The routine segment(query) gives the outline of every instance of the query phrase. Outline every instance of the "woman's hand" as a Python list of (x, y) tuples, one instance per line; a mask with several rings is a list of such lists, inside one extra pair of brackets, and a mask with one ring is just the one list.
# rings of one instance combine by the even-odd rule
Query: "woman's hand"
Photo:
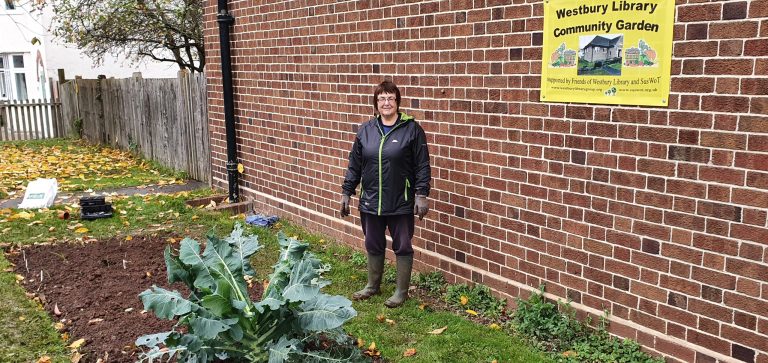
[(349, 206), (350, 196), (345, 194), (341, 194), (343, 195), (342, 197), (340, 213), (342, 217), (346, 217), (346, 216), (350, 215), (350, 210)]
[(414, 205), (414, 214), (419, 216), (419, 220), (423, 220), (423, 218), (429, 210), (427, 197), (422, 195), (416, 195)]

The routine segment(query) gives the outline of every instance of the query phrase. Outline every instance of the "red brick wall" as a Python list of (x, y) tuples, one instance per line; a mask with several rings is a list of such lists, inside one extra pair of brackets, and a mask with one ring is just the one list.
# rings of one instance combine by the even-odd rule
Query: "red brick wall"
[[(403, 90), (403, 109), (415, 116), (428, 133), (433, 167), (432, 211), (419, 226), (414, 244), (422, 268), (441, 269), (453, 282), (479, 281), (508, 296), (527, 295), (543, 282), (552, 297), (570, 298), (581, 311), (594, 314), (610, 309), (613, 333), (636, 340), (672, 360), (704, 362), (742, 360), (768, 363), (768, 224), (768, 0), (725, 1), (677, 0), (669, 108), (629, 107), (539, 102), (543, 9), (542, 1), (460, 0), (395, 2), (374, 0), (346, 1), (233, 1), (229, 7), (236, 19), (232, 42), (239, 157), (245, 167), (241, 189), (263, 211), (276, 213), (361, 248), (362, 244), (357, 217), (340, 219), (336, 211), (349, 149), (358, 125), (371, 115), (370, 97), (374, 84), (391, 77)], [(225, 146), (215, 1), (208, 1), (204, 14), (214, 183), (225, 188)]]

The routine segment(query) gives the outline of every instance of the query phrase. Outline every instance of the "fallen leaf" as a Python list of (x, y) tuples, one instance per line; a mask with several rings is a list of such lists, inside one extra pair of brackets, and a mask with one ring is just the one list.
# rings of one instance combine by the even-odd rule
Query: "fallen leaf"
[(572, 350), (569, 350), (564, 352), (561, 354), (565, 357), (573, 357), (577, 356), (578, 353), (577, 352)]
[(126, 242), (127, 241), (130, 241), (134, 238), (130, 235), (129, 235), (125, 237)]
[(100, 318), (93, 318), (95, 319), (90, 319), (88, 322), (88, 324), (93, 324), (104, 321), (104, 319)]
[(431, 334), (438, 335), (443, 333), (448, 327), (449, 326), (444, 326), (444, 327), (437, 329), (434, 330), (428, 333)]
[(78, 349), (83, 345), (85, 344), (85, 340), (86, 339), (82, 338), (75, 341), (68, 346), (68, 348), (74, 349)]
[(70, 359), (71, 361), (71, 363), (79, 363), (82, 358), (82, 356), (79, 352), (75, 351), (72, 355)]
[(74, 230), (76, 231), (74, 232), (83, 234), (89, 232), (89, 229), (84, 227), (81, 227)]
[(414, 348), (408, 348), (403, 354), (404, 357), (410, 357), (416, 354), (416, 349)]
[(476, 311), (472, 310), (468, 310), (470, 309), (466, 310), (466, 314), (467, 313), (471, 315), (476, 316), (479, 314)]
[(30, 226), (39, 225), (43, 223), (42, 221), (38, 220), (34, 221), (33, 221), (26, 225)]
[(65, 327), (64, 323), (58, 322), (54, 324), (54, 328), (59, 331), (63, 330)]
[(395, 321), (391, 319), (387, 319), (385, 320), (387, 324), (392, 325), (396, 324), (395, 323)]
[(37, 363), (51, 363), (51, 358), (48, 356), (47, 355), (40, 357), (37, 361)]
[(493, 330), (501, 330), (501, 328), (498, 324), (494, 323), (493, 323), (489, 325), (489, 328)]
[(469, 299), (468, 298), (467, 296), (462, 295), (460, 298), (460, 303), (461, 305), (465, 305), (467, 304)]
[(369, 351), (375, 351), (376, 349), (376, 344), (375, 342), (371, 342), (371, 343), (368, 348)]
[(376, 316), (376, 319), (379, 321), (377, 322), (384, 323), (386, 319), (386, 317), (384, 315), (380, 314)]
[(365, 343), (363, 339), (358, 337), (357, 342), (357, 347), (361, 348), (363, 347)]
[(56, 316), (60, 316), (62, 314), (59, 309), (57, 304), (55, 304), (54, 309), (54, 313)]
[(23, 316), (19, 316), (18, 320), (21, 321), (25, 321), (26, 319), (26, 317), (22, 315)]

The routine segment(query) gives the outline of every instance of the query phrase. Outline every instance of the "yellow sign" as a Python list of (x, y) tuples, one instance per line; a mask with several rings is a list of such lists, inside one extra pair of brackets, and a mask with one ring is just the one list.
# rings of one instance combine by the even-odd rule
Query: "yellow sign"
[(667, 106), (670, 83), (670, 72), (675, 4), (675, 0), (597, 0), (593, 1), (573, 0), (546, 0), (544, 6), (544, 29), (542, 59), (541, 101), (661, 106)]

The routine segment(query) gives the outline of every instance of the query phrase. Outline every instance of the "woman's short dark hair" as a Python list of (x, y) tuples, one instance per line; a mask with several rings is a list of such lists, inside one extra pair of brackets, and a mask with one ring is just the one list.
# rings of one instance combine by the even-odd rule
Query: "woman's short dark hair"
[(374, 92), (372, 102), (375, 112), (378, 113), (378, 96), (382, 93), (388, 93), (395, 94), (397, 109), (398, 113), (401, 100), (401, 94), (397, 86), (390, 80), (386, 80), (379, 84)]

